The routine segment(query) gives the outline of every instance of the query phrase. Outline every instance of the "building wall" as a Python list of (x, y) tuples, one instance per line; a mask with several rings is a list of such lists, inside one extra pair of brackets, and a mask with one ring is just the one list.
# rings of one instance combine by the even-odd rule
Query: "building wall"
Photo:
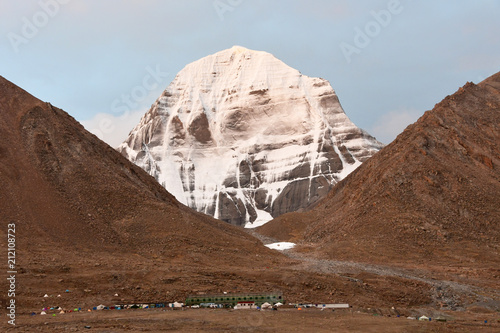
[(186, 300), (186, 305), (198, 305), (202, 303), (206, 303), (227, 304), (235, 305), (239, 302), (255, 302), (256, 305), (260, 305), (266, 302), (273, 304), (279, 302), (284, 303), (283, 297), (281, 293), (263, 293), (261, 294), (225, 294), (203, 295), (189, 296)]

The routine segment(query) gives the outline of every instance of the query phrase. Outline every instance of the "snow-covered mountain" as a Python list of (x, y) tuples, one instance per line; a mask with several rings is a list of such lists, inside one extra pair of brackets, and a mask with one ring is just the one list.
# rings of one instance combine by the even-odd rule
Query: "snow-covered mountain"
[(327, 80), (305, 76), (268, 53), (236, 46), (206, 57), (187, 65), (175, 78), (131, 132), (127, 140), (118, 148), (121, 153), (153, 176), (180, 201), (197, 210), (236, 225), (257, 226), (281, 214), (306, 208), (317, 202), (327, 194), (331, 187), (384, 146), (374, 138), (354, 125), (345, 114), (334, 91)]

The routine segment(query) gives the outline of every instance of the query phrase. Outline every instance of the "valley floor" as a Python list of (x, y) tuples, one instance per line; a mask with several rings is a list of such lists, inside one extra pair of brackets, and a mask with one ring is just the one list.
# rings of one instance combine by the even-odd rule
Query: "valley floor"
[[(484, 262), (482, 267), (473, 269), (467, 266), (453, 268), (453, 265), (446, 266), (438, 264), (428, 263), (421, 265), (397, 264), (397, 258), (393, 258), (386, 265), (354, 261), (338, 260), (319, 258), (311, 251), (305, 251), (303, 246), (302, 251), (297, 248), (281, 251), (288, 257), (301, 263), (292, 268), (299, 272), (313, 272), (342, 277), (356, 284), (385, 284), (381, 281), (390, 282), (393, 278), (395, 282), (402, 279), (408, 283), (420, 283), (429, 287), (431, 301), (431, 305), (437, 308), (462, 311), (470, 307), (481, 307), (493, 311), (500, 311), (500, 293), (499, 284), (488, 275), (488, 271), (497, 271), (498, 267), (495, 268), (494, 264)], [(251, 230), (247, 230), (250, 234), (258, 238), (265, 244), (277, 242), (277, 240), (260, 234)], [(482, 271), (486, 273), (481, 274), (473, 273)]]
[(165, 331), (176, 332), (295, 332), (301, 331), (318, 332), (443, 332), (500, 332), (500, 317), (496, 314), (477, 314), (465, 312), (448, 312), (444, 313), (447, 322), (410, 320), (404, 317), (377, 315), (351, 310), (322, 311), (315, 309), (307, 309), (300, 311), (292, 308), (274, 311), (208, 309), (163, 310), (155, 309), (143, 310), (101, 311), (63, 314), (55, 317), (47, 316), (33, 316), (23, 315), (18, 318), (18, 324), (16, 328), (9, 327), (6, 331), (25, 332), (113, 332), (134, 331), (161, 332)]
[[(403, 266), (389, 262), (385, 264), (325, 259), (297, 249), (283, 251), (285, 256), (271, 256), (264, 261), (249, 262), (235, 267), (224, 261), (217, 261), (219, 267), (214, 268), (215, 263), (195, 262), (205, 257), (198, 253), (188, 253), (183, 250), (170, 252), (170, 257), (156, 257), (149, 255), (131, 255), (127, 252), (95, 253), (84, 249), (78, 252), (54, 252), (51, 247), (44, 247), (29, 253), (20, 252), (22, 258), (28, 258), (19, 273), (19, 294), (16, 298), (17, 312), (15, 328), (7, 324), (7, 317), (0, 325), (0, 331), (35, 332), (39, 331), (56, 332), (74, 331), (101, 332), (141, 331), (156, 332), (164, 331), (181, 332), (211, 331), (216, 332), (291, 332), (295, 331), (330, 332), (500, 332), (500, 289), (494, 277), (487, 280), (488, 269), (477, 269), (478, 275), (464, 275), (466, 266), (455, 272), (448, 266), (425, 265)], [(160, 310), (154, 309), (86, 312), (99, 304), (105, 305), (175, 301), (184, 302), (186, 295), (195, 293), (246, 292), (259, 292), (281, 290), (286, 298), (286, 303), (348, 303), (353, 307), (348, 310), (330, 310), (282, 308), (276, 311), (209, 309)], [(48, 315), (40, 315), (41, 309), (59, 306), (66, 310), (82, 307), (82, 312), (61, 314), (50, 311)], [(422, 315), (434, 318), (431, 322), (408, 320), (408, 316), (417, 317)], [(434, 321), (439, 317), (447, 318), (446, 322)]]

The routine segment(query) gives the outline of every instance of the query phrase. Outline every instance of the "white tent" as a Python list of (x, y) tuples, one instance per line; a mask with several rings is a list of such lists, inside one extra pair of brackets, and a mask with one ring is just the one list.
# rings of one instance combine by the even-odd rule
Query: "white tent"
[(420, 321), (429, 321), (429, 318), (424, 315), (420, 317), (417, 319)]
[(262, 304), (261, 307), (262, 309), (266, 309), (271, 307), (271, 304), (267, 302), (266, 302)]
[(171, 305), (175, 308), (181, 308), (183, 305), (183, 303), (175, 302)]
[(46, 313), (47, 312), (43, 311), (39, 314), (42, 315), (46, 315)]
[(280, 302), (279, 302), (274, 305), (277, 307), (284, 305)]
[(101, 304), (102, 305), (97, 306), (96, 309), (98, 310), (102, 310), (106, 307), (105, 306)]

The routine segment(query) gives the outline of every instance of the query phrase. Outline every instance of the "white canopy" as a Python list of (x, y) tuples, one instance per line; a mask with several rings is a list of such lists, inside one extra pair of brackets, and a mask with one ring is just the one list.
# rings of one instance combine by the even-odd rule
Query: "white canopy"
[(271, 304), (267, 302), (266, 302), (262, 304), (261, 307), (263, 309), (265, 309), (271, 307)]

